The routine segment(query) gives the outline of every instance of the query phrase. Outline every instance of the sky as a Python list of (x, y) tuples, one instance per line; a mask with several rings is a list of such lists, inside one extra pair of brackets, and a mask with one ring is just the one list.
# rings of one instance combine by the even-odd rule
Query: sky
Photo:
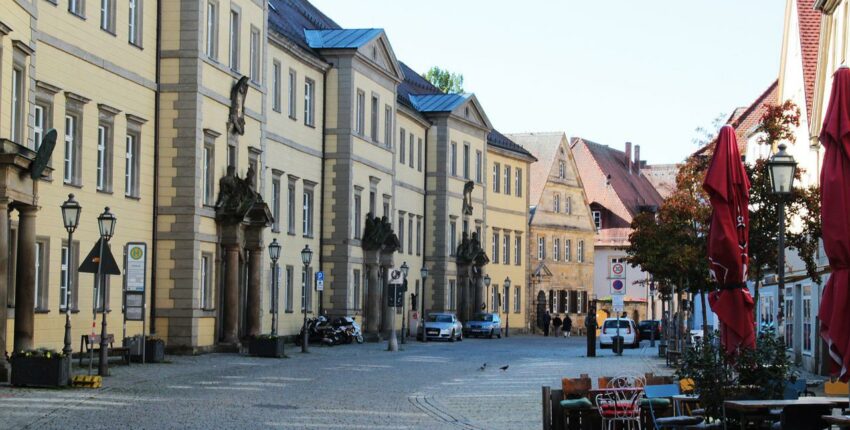
[(384, 28), (397, 58), (421, 73), (435, 65), (464, 75), (464, 91), (475, 93), (494, 127), (502, 132), (562, 131), (622, 150), (627, 141), (641, 145), (641, 157), (652, 164), (679, 162), (695, 149), (696, 127), (709, 127), (717, 116), (729, 114), (737, 107), (750, 105), (778, 76), (785, 4), (783, 0), (516, 0), (311, 0), (313, 4), (344, 28)]

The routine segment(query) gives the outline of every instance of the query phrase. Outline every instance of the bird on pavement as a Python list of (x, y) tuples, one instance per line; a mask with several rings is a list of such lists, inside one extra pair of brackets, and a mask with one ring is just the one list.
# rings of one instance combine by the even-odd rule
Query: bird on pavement
[(509, 367), (509, 365), (505, 365), (505, 366), (499, 368), (503, 371), (506, 371)]
[(477, 370), (482, 371), (484, 371), (486, 369), (487, 363), (485, 363)]

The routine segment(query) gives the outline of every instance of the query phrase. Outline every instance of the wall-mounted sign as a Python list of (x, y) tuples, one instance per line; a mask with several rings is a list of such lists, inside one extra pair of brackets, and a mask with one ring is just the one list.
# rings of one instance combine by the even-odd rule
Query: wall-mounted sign
[(125, 274), (126, 276), (126, 291), (136, 293), (144, 293), (146, 288), (146, 244), (142, 243), (131, 243), (127, 245), (127, 254)]

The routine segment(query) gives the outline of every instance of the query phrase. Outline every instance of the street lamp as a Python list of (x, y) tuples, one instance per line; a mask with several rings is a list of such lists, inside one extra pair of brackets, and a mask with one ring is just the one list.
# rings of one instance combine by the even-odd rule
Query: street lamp
[(422, 338), (423, 342), (427, 342), (427, 338), (424, 327), (425, 320), (426, 316), (425, 303), (425, 290), (426, 282), (429, 272), (427, 266), (423, 265), (420, 271), (420, 276), (422, 280), (422, 293), (421, 304), (422, 302), (421, 310), (420, 325), (422, 329)]
[(503, 284), (504, 288), (504, 294), (503, 305), (505, 313), (505, 338), (509, 337), (509, 298), (511, 283), (511, 279), (508, 277), (506, 277)]
[(272, 262), (272, 323), (271, 332), (272, 336), (276, 336), (277, 332), (278, 299), (278, 287), (277, 283), (278, 273), (278, 268), (277, 264), (280, 254), (281, 246), (275, 237), (268, 247), (270, 258)]
[(767, 163), (768, 167), (771, 188), (771, 192), (775, 195), (779, 197), (779, 207), (778, 264), (778, 298), (780, 310), (777, 320), (780, 326), (780, 330), (784, 335), (784, 330), (782, 325), (783, 313), (781, 309), (784, 303), (785, 265), (785, 209), (786, 199), (793, 193), (793, 183), (795, 178), (796, 166), (796, 162), (792, 156), (786, 152), (786, 144), (779, 144), (777, 153), (773, 155)]
[[(309, 339), (307, 327), (307, 308), (309, 304), (307, 300), (309, 284), (310, 283), (305, 281), (305, 290), (302, 298), (303, 302), (302, 311), (303, 315), (302, 342), (302, 353), (308, 353), (308, 339)], [(313, 252), (307, 244), (301, 251), (301, 256), (304, 267), (304, 276), (307, 276), (309, 272), (308, 270), (312, 257)]]
[[(655, 294), (656, 288), (654, 279), (650, 279), (649, 284), (650, 303), (651, 319), (654, 325), (655, 317)], [(650, 347), (655, 347), (656, 330), (653, 325), (650, 340)]]
[[(402, 326), (401, 330), (402, 332), (401, 339), (401, 343), (405, 345), (407, 335), (405, 327), (406, 315), (406, 309), (405, 311), (406, 303), (406, 298), (403, 298), (402, 303)], [(402, 272), (404, 280), (404, 289), (403, 293), (407, 291), (407, 279), (409, 271), (409, 266), (405, 260), (400, 268)]]
[(111, 213), (109, 207), (106, 207), (103, 213), (98, 216), (98, 225), (101, 239), (100, 246), (98, 268), (98, 273), (102, 305), (101, 309), (102, 315), (102, 330), (100, 340), (100, 357), (98, 370), (98, 374), (103, 377), (108, 375), (108, 358), (107, 319), (107, 298), (105, 280), (105, 276), (102, 270), (103, 255), (105, 245), (113, 236), (117, 219), (113, 213)]
[(491, 284), (491, 279), (488, 273), (483, 278), (484, 283), (485, 287), (485, 296), (489, 296), (490, 295), (489, 288)]
[[(78, 226), (81, 212), (81, 206), (74, 198), (74, 194), (69, 194), (68, 199), (60, 206), (62, 214), (63, 222), (65, 228), (68, 233), (67, 251), (65, 258), (66, 267), (64, 280), (66, 289), (65, 294), (65, 330), (63, 354), (70, 358), (72, 353), (71, 340), (70, 306), (71, 302), (71, 284), (70, 286), (71, 253), (73, 241), (73, 233)], [(71, 374), (70, 359), (68, 361), (68, 371), (69, 379)]]

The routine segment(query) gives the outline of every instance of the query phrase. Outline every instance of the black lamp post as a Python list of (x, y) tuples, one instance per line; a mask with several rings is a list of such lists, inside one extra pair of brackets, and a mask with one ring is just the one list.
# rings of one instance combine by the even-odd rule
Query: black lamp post
[(68, 199), (60, 206), (62, 213), (63, 223), (68, 235), (66, 262), (66, 271), (64, 280), (66, 289), (65, 296), (65, 328), (63, 354), (67, 356), (69, 365), (68, 374), (70, 378), (71, 373), (70, 362), (71, 364), (70, 355), (72, 354), (71, 337), (71, 324), (70, 320), (71, 300), (72, 289), (71, 284), (71, 252), (73, 248), (72, 236), (78, 226), (81, 212), (81, 206), (74, 198), (74, 194), (69, 194)]
[[(308, 339), (309, 339), (307, 327), (307, 309), (310, 304), (307, 299), (308, 297), (309, 279), (306, 279), (305, 284), (305, 289), (303, 298), (304, 304), (302, 308), (303, 318), (303, 325), (302, 332), (303, 330), (302, 343), (302, 353), (309, 353), (308, 344)], [(309, 271), (308, 271), (313, 252), (309, 247), (309, 245), (305, 245), (301, 252), (302, 262), (304, 265), (304, 269), (305, 277), (309, 275)]]
[(422, 281), (422, 297), (421, 302), (422, 304), (421, 309), (420, 326), (422, 330), (422, 341), (427, 343), (427, 337), (424, 329), (424, 325), (427, 314), (426, 315), (425, 302), (425, 291), (426, 281), (428, 277), (429, 273), (427, 266), (423, 265), (420, 270), (420, 274)]
[(269, 255), (272, 262), (272, 323), (271, 332), (272, 336), (276, 336), (277, 332), (278, 299), (278, 289), (279, 287), (277, 283), (278, 275), (278, 261), (280, 254), (281, 246), (275, 237), (268, 248), (269, 250)]
[(509, 297), (510, 293), (511, 281), (509, 277), (506, 277), (503, 284), (504, 286), (504, 292), (503, 305), (505, 313), (505, 337), (509, 337)]
[(786, 145), (781, 143), (778, 147), (778, 152), (772, 156), (768, 162), (769, 175), (772, 193), (779, 197), (779, 209), (778, 262), (778, 289), (779, 313), (777, 321), (780, 326), (781, 333), (785, 334), (783, 323), (784, 315), (783, 308), (784, 304), (785, 274), (785, 203), (787, 198), (792, 195), (795, 176), (796, 168), (796, 162), (792, 156), (786, 152)]
[(483, 280), (485, 287), (485, 296), (490, 296), (489, 288), (491, 284), (491, 279), (489, 275), (490, 274), (485, 274), (483, 278)]
[[(654, 304), (655, 298), (655, 281), (652, 279), (650, 279), (649, 285), (650, 305), (651, 319), (654, 325), (655, 317), (655, 308)], [(650, 341), (650, 347), (654, 347), (656, 338), (656, 330), (653, 325), (651, 332)]]
[[(402, 301), (402, 323), (401, 332), (402, 330), (401, 339), (401, 343), (405, 345), (407, 336), (406, 329), (406, 325), (405, 323), (407, 318), (406, 313), (406, 297)], [(408, 292), (407, 291), (407, 279), (409, 271), (409, 266), (405, 260), (400, 268), (402, 272), (404, 281), (404, 293)]]
[(100, 292), (102, 304), (101, 310), (102, 314), (102, 330), (100, 340), (100, 356), (98, 370), (100, 376), (108, 376), (108, 358), (107, 319), (107, 297), (105, 281), (105, 276), (102, 271), (103, 252), (107, 242), (113, 237), (117, 219), (113, 213), (111, 213), (109, 207), (106, 207), (103, 213), (98, 216), (98, 226), (101, 239), (100, 250), (100, 257), (98, 265), (98, 274), (100, 281)]

